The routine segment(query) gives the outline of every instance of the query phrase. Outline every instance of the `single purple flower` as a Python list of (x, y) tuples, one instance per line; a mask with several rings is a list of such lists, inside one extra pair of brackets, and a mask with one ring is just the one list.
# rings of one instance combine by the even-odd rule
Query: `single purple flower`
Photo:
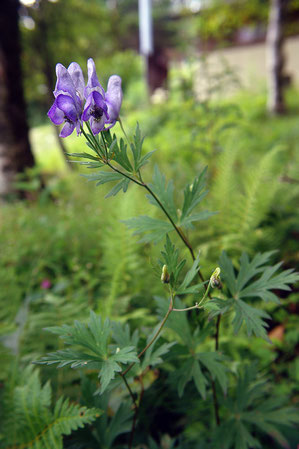
[(90, 125), (93, 133), (96, 134), (103, 130), (106, 122), (108, 120), (107, 105), (102, 95), (97, 91), (92, 91), (88, 96), (85, 105), (82, 117), (83, 121), (87, 121), (90, 120)]
[(82, 71), (79, 65), (73, 62), (67, 69), (61, 64), (56, 64), (56, 70), (57, 80), (54, 92), (53, 91), (55, 99), (54, 103), (48, 112), (48, 116), (55, 125), (65, 124), (61, 131), (60, 136), (65, 137), (69, 136), (74, 131), (75, 127), (79, 136), (80, 132), (84, 94), (84, 80)]
[(43, 289), (49, 289), (51, 286), (52, 285), (50, 280), (49, 279), (45, 279), (41, 282), (40, 287)]
[(119, 117), (119, 114), (122, 102), (123, 94), (121, 86), (122, 80), (118, 75), (111, 75), (108, 81), (107, 90), (105, 97), (106, 102), (108, 106), (108, 110), (109, 120), (105, 122), (109, 126), (105, 129), (109, 129), (114, 126)]
[(105, 92), (103, 88), (99, 82), (96, 72), (95, 64), (92, 58), (87, 60), (88, 74), (88, 82), (85, 88), (84, 93), (86, 100), (82, 117), (83, 121), (87, 121), (90, 120), (90, 125), (92, 130), (94, 134), (97, 134), (104, 129), (105, 123), (109, 118), (107, 111), (108, 108), (105, 102)]
[(103, 88), (99, 82), (96, 71), (94, 60), (90, 57), (87, 62), (88, 74), (88, 81), (84, 91), (85, 98), (87, 99), (90, 93), (94, 91), (96, 91), (100, 93), (104, 98), (105, 96), (105, 92)]
[(90, 120), (90, 125), (93, 133), (97, 134), (104, 129), (105, 123), (109, 120), (108, 107), (105, 101), (105, 92), (102, 86), (100, 84), (96, 72), (95, 64), (92, 58), (90, 58), (87, 63), (88, 69), (88, 82), (86, 87), (84, 93), (86, 100), (82, 117), (82, 121), (86, 121)]

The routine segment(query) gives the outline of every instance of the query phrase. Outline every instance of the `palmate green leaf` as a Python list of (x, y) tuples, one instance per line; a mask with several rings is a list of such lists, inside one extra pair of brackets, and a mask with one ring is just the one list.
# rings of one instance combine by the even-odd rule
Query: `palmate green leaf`
[[(223, 402), (223, 406), (227, 408), (227, 412), (224, 416), (228, 417), (215, 432), (213, 439), (213, 448), (218, 449), (241, 449), (262, 448), (260, 441), (259, 434), (263, 433), (276, 440), (284, 447), (289, 447), (288, 442), (283, 434), (283, 430), (287, 427), (292, 427), (299, 422), (298, 410), (291, 406), (285, 406), (286, 401), (285, 398), (276, 396), (274, 388), (270, 389), (269, 384), (266, 380), (260, 377), (257, 371), (256, 364), (243, 366), (243, 370), (238, 377), (237, 384), (235, 388), (235, 392), (230, 392)], [(225, 432), (229, 429), (228, 433)]]
[(185, 277), (183, 281), (176, 290), (176, 294), (178, 295), (185, 294), (197, 293), (202, 290), (205, 283), (205, 282), (200, 283), (190, 286), (191, 283), (195, 277), (197, 275), (200, 268), (199, 265), (199, 257), (198, 255), (189, 271), (187, 272)]
[(233, 265), (226, 252), (224, 251), (223, 251), (220, 257), (219, 262), (221, 270), (221, 277), (225, 282), (231, 295), (234, 297), (235, 296), (237, 291), (236, 286), (236, 276), (235, 271)]
[(123, 323), (116, 321), (112, 323), (112, 332), (113, 339), (116, 343), (117, 347), (123, 348), (124, 347), (129, 346), (133, 346), (137, 347), (139, 339), (139, 333), (137, 328), (131, 335), (130, 331), (130, 327), (128, 323)]
[(149, 159), (153, 154), (156, 150), (152, 150), (154, 151), (151, 151), (144, 155), (140, 160), (138, 164), (138, 170), (149, 162)]
[(236, 283), (236, 292), (240, 292), (249, 281), (251, 279), (256, 275), (262, 271), (263, 271), (263, 266), (269, 261), (271, 257), (276, 251), (270, 251), (263, 253), (257, 253), (251, 261), (246, 253), (243, 253), (240, 259), (240, 267)]
[(122, 138), (120, 139), (119, 144), (119, 146), (116, 138), (114, 135), (114, 139), (109, 148), (109, 156), (120, 165), (129, 173), (133, 173), (133, 168), (131, 163), (128, 157), (127, 150), (127, 146)]
[(188, 360), (183, 363), (181, 367), (177, 370), (173, 377), (177, 385), (178, 393), (179, 397), (182, 397), (186, 386), (192, 379), (199, 393), (204, 400), (206, 397), (206, 386), (209, 384), (206, 378), (203, 374), (199, 362), (192, 357), (191, 356)]
[(121, 434), (126, 433), (130, 431), (132, 427), (132, 421), (133, 411), (131, 405), (126, 403), (121, 403), (119, 407), (109, 423), (109, 427), (105, 429), (106, 437), (106, 444), (108, 444), (103, 447), (111, 447), (114, 440)]
[(86, 349), (88, 349), (101, 357), (105, 357), (107, 354), (107, 346), (111, 328), (111, 324), (107, 318), (103, 323), (101, 317), (97, 315), (91, 310), (89, 322), (87, 324), (77, 321), (75, 321), (73, 326), (68, 325), (64, 325), (60, 327), (54, 327), (46, 328), (46, 330), (59, 335), (63, 339), (65, 343), (69, 344), (82, 346)]
[(172, 376), (177, 384), (178, 392), (179, 396), (182, 397), (185, 387), (189, 381), (193, 381), (196, 388), (204, 400), (206, 397), (206, 389), (209, 382), (205, 374), (203, 373), (202, 368), (205, 368), (210, 374), (210, 376), (218, 381), (225, 395), (226, 394), (227, 388), (227, 374), (226, 376), (227, 369), (222, 363), (224, 359), (219, 353), (199, 353), (189, 356), (188, 358)]
[(234, 327), (234, 332), (237, 334), (241, 327), (244, 321), (247, 328), (247, 332), (248, 336), (254, 335), (262, 338), (269, 342), (271, 342), (268, 337), (265, 329), (269, 326), (263, 319), (271, 319), (271, 317), (264, 311), (253, 307), (243, 301), (240, 299), (235, 301), (235, 306), (234, 308), (235, 312), (235, 316), (232, 323)]
[(168, 235), (166, 235), (166, 242), (164, 246), (164, 251), (160, 251), (164, 261), (160, 261), (161, 266), (166, 265), (170, 276), (170, 283), (171, 287), (176, 288), (181, 271), (187, 261), (184, 259), (179, 262), (179, 252), (175, 245), (171, 243), (171, 241)]
[(192, 224), (194, 222), (205, 220), (216, 214), (216, 212), (212, 212), (205, 210), (198, 213), (193, 214), (189, 216), (186, 216), (183, 220), (181, 217), (180, 222), (180, 226), (184, 226), (187, 228), (193, 229), (194, 228)]
[(229, 299), (223, 300), (225, 299), (213, 297), (213, 299), (212, 300), (205, 303), (204, 302), (203, 308), (209, 312), (209, 319), (211, 319), (220, 314), (222, 315), (226, 313), (233, 307), (235, 303), (235, 299)]
[(153, 241), (157, 242), (163, 239), (165, 235), (169, 232), (173, 230), (172, 225), (168, 222), (154, 218), (146, 216), (140, 216), (138, 217), (134, 217), (130, 219), (124, 220), (123, 221), (128, 227), (130, 229), (134, 229), (135, 231), (133, 235), (137, 235), (140, 234), (145, 233), (144, 237), (139, 241), (147, 243)]
[(112, 448), (114, 440), (120, 435), (131, 431), (133, 412), (131, 400), (125, 401), (122, 397), (120, 401), (115, 402), (108, 391), (107, 391), (102, 395), (97, 394), (97, 385), (88, 375), (88, 377), (83, 374), (81, 378), (81, 400), (83, 404), (89, 407), (96, 407), (104, 411), (103, 415), (93, 423), (92, 432), (88, 429), (80, 431), (80, 441), (77, 433), (76, 438), (76, 442), (78, 442), (78, 448), (85, 449), (88, 441), (88, 448)]
[(293, 269), (289, 269), (277, 274), (276, 273), (280, 267), (282, 263), (279, 263), (271, 267), (266, 267), (263, 272), (260, 278), (243, 289), (240, 294), (240, 297), (244, 298), (247, 297), (259, 297), (266, 301), (273, 301), (279, 303), (277, 296), (273, 293), (268, 290), (277, 289), (287, 291), (291, 291), (290, 285), (298, 281), (299, 279), (299, 273), (295, 273)]
[(93, 312), (91, 312), (88, 324), (83, 323), (76, 321), (73, 326), (66, 326), (49, 328), (50, 331), (61, 336), (65, 343), (79, 347), (83, 347), (87, 352), (80, 351), (72, 348), (58, 351), (48, 354), (35, 363), (48, 365), (57, 364), (59, 368), (64, 367), (69, 365), (73, 368), (86, 367), (99, 370), (99, 377), (101, 380), (100, 393), (103, 393), (110, 383), (115, 377), (115, 373), (123, 371), (120, 364), (125, 364), (134, 362), (138, 363), (139, 360), (134, 346), (117, 347), (113, 354), (108, 349), (108, 342), (111, 331), (111, 324), (107, 318), (104, 322)]
[(118, 181), (123, 179), (123, 175), (119, 173), (115, 172), (110, 172), (101, 171), (91, 174), (84, 174), (80, 175), (86, 178), (90, 181), (99, 181), (95, 184), (98, 185), (96, 186), (104, 184), (108, 182)]
[(143, 156), (142, 155), (142, 148), (144, 140), (144, 137), (141, 137), (141, 134), (138, 122), (137, 124), (135, 134), (133, 138), (133, 141), (130, 146), (131, 146), (131, 150), (133, 155), (134, 168), (134, 172), (137, 173), (140, 169), (142, 167), (147, 163), (149, 159), (155, 151), (156, 150), (149, 152)]
[[(113, 415), (112, 416), (113, 411), (109, 405), (109, 393), (107, 392), (101, 396), (96, 395), (94, 388), (91, 393), (93, 400), (97, 399), (98, 406), (107, 412), (98, 420), (94, 423), (93, 428), (94, 445), (91, 447), (107, 448), (112, 449), (114, 440), (120, 435), (128, 432), (131, 430), (133, 413), (131, 402), (123, 401), (122, 399), (121, 403)], [(86, 438), (83, 440), (86, 446), (86, 441), (90, 441), (90, 436), (86, 434)]]
[[(85, 152), (80, 152), (82, 153), (67, 153), (67, 155), (73, 157), (77, 157), (85, 159), (88, 159), (93, 161), (100, 162), (98, 156), (94, 156), (89, 153)], [(102, 165), (104, 165), (103, 163)]]
[(239, 331), (243, 323), (245, 322), (249, 336), (253, 334), (266, 340), (270, 341), (265, 330), (268, 326), (264, 319), (270, 319), (270, 316), (265, 312), (259, 309), (253, 307), (243, 300), (246, 298), (257, 299), (279, 303), (278, 297), (272, 290), (290, 290), (290, 285), (299, 279), (299, 274), (290, 269), (277, 273), (281, 266), (281, 263), (271, 266), (267, 265), (274, 251), (263, 253), (259, 253), (250, 261), (248, 255), (243, 253), (240, 259), (240, 265), (239, 272), (236, 272), (231, 261), (224, 251), (220, 258), (221, 276), (228, 291), (228, 296), (232, 296), (228, 299), (227, 307), (220, 299), (219, 305), (220, 312), (215, 311), (212, 315), (214, 316), (220, 313), (224, 313), (233, 308), (235, 312), (233, 323), (235, 334)]
[(111, 197), (109, 196), (114, 196), (121, 190), (123, 190), (124, 194), (127, 190), (130, 182), (130, 179), (120, 173), (114, 172), (97, 171), (99, 172), (92, 174), (82, 174), (82, 176), (86, 178), (90, 181), (97, 181), (95, 186), (98, 186), (106, 183), (111, 182), (119, 181), (106, 196), (106, 198)]
[(187, 184), (184, 191), (184, 200), (182, 210), (181, 223), (183, 223), (186, 218), (190, 215), (193, 210), (202, 200), (206, 195), (208, 191), (204, 191), (206, 183), (207, 166), (203, 171), (196, 177), (191, 185)]
[(197, 360), (194, 360), (192, 366), (191, 372), (192, 374), (192, 378), (197, 389), (199, 393), (202, 397), (204, 400), (206, 397), (206, 388), (208, 384), (208, 382), (206, 378), (203, 374), (200, 365)]
[[(205, 195), (205, 193), (200, 194), (203, 187), (202, 182), (202, 174), (195, 179), (193, 187), (187, 186), (185, 194), (185, 202), (183, 208), (183, 215), (179, 218), (176, 206), (174, 200), (174, 185), (172, 180), (166, 183), (166, 178), (160, 171), (157, 165), (155, 165), (152, 182), (149, 186), (159, 201), (158, 201), (151, 195), (147, 195), (149, 202), (157, 207), (169, 216), (175, 225), (182, 226), (189, 228), (193, 227), (192, 223), (198, 221), (207, 219), (214, 214), (208, 211), (202, 211), (198, 213), (191, 214), (194, 208), (198, 205)], [(147, 234), (142, 238), (141, 242), (159, 241), (167, 233), (174, 230), (174, 225), (169, 221), (165, 221), (143, 216), (142, 218), (136, 217), (125, 221), (130, 228), (135, 229), (136, 234), (143, 233)], [(145, 158), (149, 157), (146, 154)], [(186, 193), (188, 190), (189, 194)]]
[(141, 137), (141, 134), (139, 124), (137, 123), (134, 137), (133, 138), (133, 143), (131, 143), (131, 150), (133, 155), (134, 163), (134, 169), (136, 173), (139, 169), (138, 165), (140, 161), (142, 149), (144, 138)]
[(227, 391), (227, 374), (226, 376), (227, 369), (223, 362), (225, 360), (224, 356), (216, 352), (211, 352), (207, 353), (200, 353), (195, 355), (197, 359), (210, 373), (213, 379), (217, 379), (222, 389), (225, 395)]
[(238, 274), (236, 275), (233, 265), (225, 252), (223, 252), (220, 258), (221, 275), (226, 283), (230, 293), (235, 299), (248, 297), (255, 298), (260, 298), (266, 301), (270, 300), (279, 303), (277, 296), (269, 290), (275, 289), (290, 290), (290, 284), (299, 280), (299, 273), (295, 273), (293, 269), (289, 269), (276, 274), (283, 263), (279, 263), (273, 266), (266, 265), (272, 255), (275, 251), (263, 253), (257, 253), (251, 262), (247, 254), (243, 253), (240, 259), (240, 268)]
[[(149, 186), (159, 199), (164, 208), (175, 223), (177, 223), (178, 219), (176, 207), (174, 201), (174, 196), (173, 198), (174, 190), (174, 186), (173, 181), (169, 181), (166, 185), (166, 180), (164, 175), (160, 171), (157, 165), (155, 165), (152, 184)], [(161, 206), (157, 202), (151, 195), (146, 195), (150, 203), (161, 209)]]
[[(142, 371), (146, 369), (149, 366), (154, 366), (162, 363), (163, 361), (162, 356), (168, 353), (172, 346), (173, 346), (177, 343), (176, 342), (166, 343), (164, 343), (157, 348), (157, 340), (146, 352), (144, 357), (142, 361), (141, 368)], [(147, 344), (148, 343), (153, 335), (151, 334), (147, 340)]]
[(111, 380), (115, 379), (115, 373), (123, 371), (122, 370), (122, 369), (118, 363), (116, 361), (112, 360), (107, 360), (102, 364), (101, 369), (99, 376), (101, 380), (101, 385), (99, 391), (100, 395), (101, 394), (105, 391), (109, 384)]
[(105, 197), (106, 198), (111, 197), (109, 196), (114, 196), (122, 189), (124, 194), (127, 191), (130, 181), (128, 178), (123, 178), (119, 183), (114, 186), (111, 190)]
[(80, 351), (76, 351), (71, 349), (64, 350), (60, 350), (52, 353), (48, 353), (47, 355), (43, 357), (39, 360), (32, 363), (38, 364), (42, 364), (49, 365), (57, 364), (57, 368), (62, 368), (66, 366), (70, 365), (71, 368), (75, 368), (86, 367), (99, 369), (101, 368), (102, 358), (101, 356), (92, 355)]
[(103, 167), (104, 165), (106, 165), (101, 162), (83, 161), (69, 161), (72, 163), (78, 163), (80, 165), (85, 166), (85, 168), (90, 169), (95, 169)]

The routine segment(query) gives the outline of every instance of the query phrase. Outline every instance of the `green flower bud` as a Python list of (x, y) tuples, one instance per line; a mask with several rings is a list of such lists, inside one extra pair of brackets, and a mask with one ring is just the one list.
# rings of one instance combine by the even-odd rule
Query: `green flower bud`
[(210, 284), (212, 288), (222, 288), (222, 285), (220, 277), (220, 273), (221, 271), (219, 267), (217, 267), (210, 278)]
[(169, 283), (170, 279), (170, 275), (168, 271), (167, 265), (164, 265), (162, 269), (161, 281), (164, 283)]

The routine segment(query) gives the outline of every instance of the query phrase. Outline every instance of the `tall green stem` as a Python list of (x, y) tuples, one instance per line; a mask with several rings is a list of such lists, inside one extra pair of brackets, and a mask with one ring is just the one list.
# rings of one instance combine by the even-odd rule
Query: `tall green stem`
[[(139, 181), (133, 178), (119, 170), (108, 162), (109, 167), (113, 170), (121, 174), (135, 183), (141, 186), (146, 189), (159, 205), (161, 209), (164, 213), (172, 225), (174, 229), (182, 241), (189, 251), (192, 259), (194, 262), (195, 258), (193, 249), (190, 243), (187, 238), (183, 232), (174, 222), (172, 218), (164, 206), (156, 195), (148, 185), (144, 182), (139, 171)], [(169, 315), (173, 309), (173, 298), (171, 298), (171, 307), (168, 311), (163, 320), (157, 332), (151, 341), (141, 352), (137, 357), (141, 357), (156, 339), (163, 327)], [(214, 380), (212, 380), (213, 399), (216, 422), (218, 426), (220, 425), (219, 408), (216, 389)], [(217, 351), (219, 346), (219, 336), (220, 316), (218, 316), (216, 324), (215, 345)], [(211, 298), (209, 290), (210, 286), (210, 281), (207, 287), (204, 283), (206, 291), (201, 303), (207, 295)], [(133, 362), (121, 375), (125, 376), (135, 364)], [(198, 274), (202, 282), (205, 281), (203, 276), (200, 270), (198, 270)], [(122, 130), (127, 140), (128, 139), (126, 133), (124, 129), (121, 121), (119, 121)], [(192, 308), (197, 308), (200, 306), (198, 305)]]

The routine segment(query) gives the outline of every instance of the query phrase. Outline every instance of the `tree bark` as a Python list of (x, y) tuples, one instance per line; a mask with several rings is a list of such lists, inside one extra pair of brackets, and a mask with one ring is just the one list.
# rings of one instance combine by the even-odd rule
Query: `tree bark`
[(283, 43), (284, 43), (282, 26), (283, 20), (283, 6), (286, 0), (271, 0), (270, 4), (269, 19), (267, 34), (267, 54), (268, 76), (268, 111), (272, 114), (281, 114), (285, 112), (284, 91), (284, 66)]
[(14, 184), (15, 178), (18, 173), (24, 172), (25, 169), (34, 165), (34, 159), (31, 151), (28, 134), (28, 128), (25, 103), (23, 90), (21, 66), (21, 53), (20, 38), (18, 22), (19, 21), (18, 12), (19, 5), (18, 0), (5, 0), (2, 4), (0, 18), (0, 137), (0, 197), (4, 197), (15, 191)]

